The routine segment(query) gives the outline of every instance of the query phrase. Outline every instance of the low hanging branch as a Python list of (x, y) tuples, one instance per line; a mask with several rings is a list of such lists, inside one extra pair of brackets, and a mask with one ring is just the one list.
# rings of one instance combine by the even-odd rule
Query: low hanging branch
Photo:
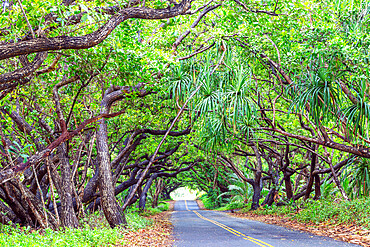
[(191, 32), (199, 23), (203, 17), (207, 15), (208, 12), (212, 11), (217, 8), (221, 6), (221, 4), (216, 4), (218, 5), (211, 6), (206, 8), (200, 13), (198, 17), (193, 23), (190, 27), (189, 29), (179, 36), (173, 44), (172, 47), (173, 51), (177, 51), (176, 50), (179, 45)]
[(24, 67), (11, 72), (5, 73), (0, 75), (0, 85), (8, 82), (15, 81), (19, 80), (29, 75), (38, 69), (42, 64), (46, 58), (47, 56), (47, 52), (41, 52), (37, 54), (32, 63)]
[(0, 45), (0, 60), (13, 57), (39, 52), (46, 51), (70, 49), (86, 49), (94, 46), (104, 41), (119, 24), (131, 18), (146, 19), (162, 19), (171, 18), (183, 14), (191, 8), (191, 0), (183, 0), (181, 3), (177, 4), (173, 7), (169, 7), (164, 9), (156, 9), (135, 7), (123, 9), (118, 12), (114, 15), (103, 25), (98, 30), (86, 35), (77, 37), (61, 36), (49, 38), (44, 38), (42, 37), (30, 40), (7, 44)]
[[(149, 163), (143, 172), (140, 178), (136, 184), (134, 188), (129, 195), (128, 198), (122, 208), (123, 211), (129, 206), (137, 191), (139, 187), (140, 187), (148, 172), (151, 167), (156, 160), (156, 157), (158, 153), (160, 148), (163, 144), (169, 134), (177, 121), (178, 121), (181, 115), (185, 109), (190, 100), (192, 99), (202, 86), (202, 82), (193, 92), (185, 102), (175, 118), (172, 122), (170, 127), (169, 128), (166, 132), (161, 141), (158, 145), (154, 153), (149, 162)], [(212, 74), (215, 72), (219, 64), (218, 64), (211, 73)], [(222, 55), (221, 60), (224, 59)]]
[(370, 158), (370, 148), (359, 146), (358, 147), (350, 146), (339, 143), (332, 141), (327, 141), (308, 137), (300, 135), (293, 134), (276, 128), (268, 128), (264, 127), (260, 129), (277, 132), (285, 136), (300, 140), (318, 144), (322, 146), (328, 147), (348, 153), (354, 154), (358, 156), (366, 158)]
[(7, 169), (0, 172), (0, 184), (4, 183), (15, 177), (18, 174), (23, 172), (31, 166), (37, 164), (47, 157), (48, 157), (51, 152), (61, 144), (79, 134), (87, 125), (97, 121), (102, 118), (112, 118), (124, 113), (124, 111), (120, 111), (115, 113), (109, 114), (101, 114), (97, 116), (90, 119), (86, 120), (78, 126), (75, 130), (63, 133), (59, 137), (46, 147), (46, 149), (42, 151), (35, 154), (29, 158), (27, 162), (23, 163), (17, 165)]
[(192, 99), (201, 87), (203, 83), (200, 83), (200, 84), (190, 96), (186, 101), (171, 124), (171, 125), (163, 137), (161, 141), (158, 145), (152, 157), (151, 158), (149, 163), (143, 172), (139, 180), (136, 184), (134, 188), (129, 195), (128, 198), (122, 208), (123, 212), (130, 204), (130, 203), (138, 189), (140, 187), (148, 172), (151, 167), (156, 160), (156, 157), (158, 153), (160, 148), (166, 139), (175, 124), (179, 119), (189, 101)]
[(189, 59), (190, 58), (209, 49), (213, 47), (216, 43), (214, 41), (212, 44), (198, 51), (183, 57), (179, 58), (180, 61), (183, 60)]

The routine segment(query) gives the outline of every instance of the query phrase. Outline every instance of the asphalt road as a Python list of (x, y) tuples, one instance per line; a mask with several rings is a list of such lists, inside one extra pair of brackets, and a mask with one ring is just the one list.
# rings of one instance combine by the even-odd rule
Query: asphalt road
[(283, 227), (265, 224), (260, 222), (231, 217), (225, 213), (212, 211), (200, 210), (196, 201), (176, 201), (172, 216), (172, 220), (174, 227), (175, 241), (174, 246), (179, 247), (194, 247), (198, 246), (205, 247), (212, 246), (229, 247), (237, 247), (241, 246), (246, 247), (314, 247), (318, 246), (329, 247), (342, 247), (359, 246), (334, 240), (330, 238), (313, 235), (308, 233), (291, 230)]

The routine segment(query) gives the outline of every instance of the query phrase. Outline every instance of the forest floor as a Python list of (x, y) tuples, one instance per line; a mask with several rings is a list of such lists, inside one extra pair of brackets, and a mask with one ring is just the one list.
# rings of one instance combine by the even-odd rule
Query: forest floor
[(297, 230), (309, 232), (317, 235), (330, 237), (334, 239), (339, 240), (366, 247), (370, 247), (370, 231), (359, 225), (351, 224), (352, 225), (340, 224), (335, 224), (335, 222), (323, 222), (318, 224), (310, 223), (304, 223), (292, 218), (286, 215), (258, 215), (252, 212), (240, 213), (242, 212), (236, 212), (228, 214), (231, 216), (236, 217), (245, 218), (270, 224), (278, 225)]
[(135, 247), (149, 246), (152, 247), (171, 247), (174, 241), (172, 237), (172, 224), (170, 221), (171, 209), (170, 205), (170, 210), (165, 212), (160, 213), (152, 216), (147, 216), (146, 218), (153, 220), (153, 224), (145, 228), (139, 229), (136, 231), (130, 231), (123, 233), (122, 237), (120, 241), (116, 246)]

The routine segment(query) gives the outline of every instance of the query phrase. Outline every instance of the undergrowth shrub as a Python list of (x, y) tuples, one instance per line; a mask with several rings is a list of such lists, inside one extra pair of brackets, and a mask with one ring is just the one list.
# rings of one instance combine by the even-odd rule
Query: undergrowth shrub
[(225, 205), (219, 208), (216, 209), (222, 211), (223, 211), (235, 209), (247, 208), (250, 207), (250, 203), (248, 203), (248, 204), (241, 201), (234, 201), (236, 202), (232, 202), (228, 203)]
[(54, 231), (50, 229), (46, 229), (45, 231), (33, 231), (28, 228), (21, 228), (19, 227), (15, 228), (1, 224), (0, 231), (0, 246), (7, 247), (13, 247), (20, 246), (24, 247), (35, 246), (54, 246), (63, 247), (71, 246), (75, 247), (86, 246), (106, 246), (110, 244), (114, 244), (119, 240), (120, 234), (120, 229), (118, 228), (113, 229), (109, 228), (98, 228), (94, 229), (90, 228), (74, 229), (67, 228), (59, 231)]
[(220, 207), (226, 202), (225, 199), (219, 196), (220, 195), (220, 191), (218, 189), (214, 190), (212, 188), (209, 192), (203, 195), (199, 198), (203, 203), (204, 207), (207, 209), (215, 209)]
[(167, 202), (160, 202), (157, 207), (159, 209), (162, 211), (168, 211), (169, 209), (169, 203)]
[[(357, 224), (370, 229), (370, 198), (361, 198), (350, 201), (340, 200), (335, 200), (331, 197), (326, 199), (314, 201), (310, 200), (305, 202), (278, 207), (274, 205), (270, 206), (262, 207), (252, 212), (253, 214), (260, 215), (285, 215), (293, 219), (295, 219), (301, 222), (319, 224), (323, 222), (329, 222), (335, 224)], [(245, 212), (249, 211), (249, 208), (243, 208), (240, 212)]]
[(370, 198), (362, 198), (349, 201), (322, 200), (312, 202), (306, 204), (305, 208), (299, 211), (300, 212), (293, 217), (302, 222), (310, 222), (318, 224), (322, 222), (329, 221), (340, 224), (344, 223), (347, 224), (359, 224), (364, 226), (370, 229)]
[(144, 228), (152, 224), (153, 221), (142, 216), (137, 213), (128, 213), (126, 216), (127, 223), (130, 230), (136, 230), (142, 228)]
[(168, 211), (169, 209), (169, 203), (167, 202), (160, 202), (157, 207), (154, 208), (148, 207), (142, 212), (141, 211), (140, 215), (145, 216), (155, 215), (160, 213), (164, 211)]
[(68, 228), (55, 231), (51, 229), (39, 230), (33, 230), (30, 228), (19, 227), (14, 228), (10, 226), (0, 224), (0, 247), (47, 247), (51, 246), (60, 247), (104, 246), (115, 245), (121, 237), (124, 231), (135, 231), (141, 228), (144, 228), (152, 224), (153, 221), (142, 216), (137, 212), (128, 212), (126, 215), (128, 225), (126, 229), (117, 227), (113, 229), (110, 228), (104, 216), (99, 211), (86, 216), (81, 222), (81, 229), (72, 229)]

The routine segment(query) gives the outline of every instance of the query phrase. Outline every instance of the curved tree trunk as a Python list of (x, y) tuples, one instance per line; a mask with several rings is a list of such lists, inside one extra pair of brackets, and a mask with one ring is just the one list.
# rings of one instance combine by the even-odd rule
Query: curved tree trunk
[(165, 186), (161, 192), (161, 197), (166, 200), (170, 200), (171, 199), (170, 194), (172, 191), (167, 190), (167, 189)]
[(254, 192), (253, 194), (252, 201), (251, 210), (254, 210), (258, 208), (259, 206), (259, 201), (261, 196), (262, 186), (262, 162), (260, 154), (257, 147), (254, 145), (253, 144), (252, 148), (256, 156), (257, 163), (256, 168), (255, 177), (253, 181), (253, 188)]
[(314, 178), (315, 180), (315, 193), (314, 200), (319, 200), (321, 196), (321, 185), (320, 178), (319, 174), (315, 174)]
[(262, 205), (266, 205), (271, 206), (274, 202), (274, 197), (276, 193), (276, 189), (274, 188), (272, 188), (269, 192), (264, 201), (262, 204)]
[(252, 200), (251, 210), (254, 210), (258, 209), (259, 206), (259, 202), (261, 194), (262, 186), (260, 186), (259, 182), (256, 182), (255, 180), (253, 187), (253, 191), (254, 191), (253, 195)]
[(139, 208), (144, 211), (146, 202), (147, 194), (151, 186), (153, 181), (157, 178), (158, 175), (156, 173), (152, 175), (151, 176), (148, 180), (140, 196), (139, 204)]
[(285, 174), (284, 176), (284, 180), (286, 192), (287, 198), (289, 201), (293, 196), (293, 189), (291, 181), (291, 175), (289, 174)]
[(105, 216), (108, 222), (112, 228), (122, 224), (126, 225), (126, 220), (124, 215), (120, 208), (118, 203), (115, 197), (115, 193), (113, 183), (109, 153), (108, 145), (107, 130), (107, 126), (104, 118), (99, 120), (99, 127), (97, 133), (97, 145), (98, 159), (99, 181), (99, 187), (101, 195), (101, 205)]
[(153, 200), (152, 205), (153, 208), (158, 206), (158, 202), (159, 196), (163, 189), (163, 179), (160, 178), (156, 180), (156, 187), (154, 196)]

